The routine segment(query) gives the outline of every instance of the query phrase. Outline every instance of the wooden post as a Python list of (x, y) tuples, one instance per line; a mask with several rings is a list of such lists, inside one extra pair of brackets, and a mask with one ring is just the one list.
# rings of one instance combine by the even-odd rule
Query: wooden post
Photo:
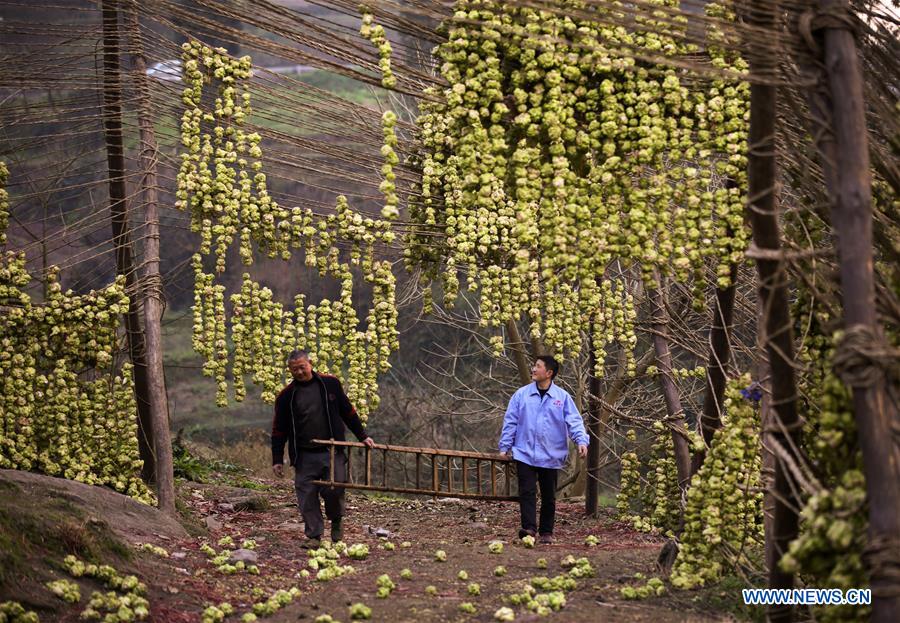
[(372, 465), (371, 462), (371, 450), (367, 445), (364, 450), (365, 454), (365, 462), (366, 466), (365, 468), (366, 472), (365, 477), (365, 485), (372, 485), (371, 478)]
[(496, 468), (495, 465), (495, 461), (491, 460), (490, 465), (491, 496), (496, 495), (496, 476), (495, 472)]
[(173, 460), (168, 405), (163, 360), (161, 321), (163, 313), (163, 286), (160, 274), (160, 245), (157, 180), (157, 145), (150, 106), (150, 78), (147, 74), (137, 3), (132, 0), (130, 14), (130, 38), (134, 74), (138, 87), (138, 115), (141, 141), (140, 160), (143, 175), (140, 184), (144, 200), (145, 221), (144, 248), (144, 290), (143, 294), (147, 381), (148, 389), (147, 399), (152, 422), (153, 440), (156, 459), (155, 472), (159, 508), (168, 514), (175, 516)]
[(511, 467), (512, 463), (507, 463), (504, 468), (505, 480), (505, 495), (510, 495), (511, 489)]
[(467, 463), (465, 458), (462, 458), (462, 489), (463, 493), (468, 493), (467, 477), (468, 479)]
[(480, 460), (476, 459), (476, 468), (477, 488), (477, 492), (480, 494), (482, 490), (482, 469)]
[(432, 488), (435, 492), (439, 491), (439, 481), (438, 464), (437, 462), (438, 458), (436, 454), (432, 454)]
[(421, 467), (421, 453), (417, 452), (415, 456), (416, 460), (416, 489), (421, 487), (420, 481)]
[(335, 446), (331, 445), (329, 448), (329, 481), (334, 482), (335, 468)]
[[(771, 84), (756, 83), (751, 85), (748, 167), (749, 219), (752, 226), (754, 245), (773, 257), (757, 259), (765, 329), (765, 341), (772, 377), (772, 426), (768, 437), (772, 444), (778, 444), (793, 457), (800, 426), (796, 405), (796, 386), (793, 366), (794, 358), (793, 334), (788, 303), (787, 276), (782, 260), (776, 259), (781, 251), (776, 195), (776, 164), (775, 126), (778, 90)], [(783, 459), (777, 459), (775, 466), (775, 504), (772, 533), (766, 536), (779, 559), (798, 532), (797, 500)], [(769, 75), (775, 72), (777, 60), (772, 53), (769, 41), (759, 38), (751, 42), (750, 65), (752, 75)], [(746, 19), (773, 33), (776, 25), (776, 5), (770, 2), (755, 2)], [(769, 589), (789, 589), (793, 587), (793, 574), (784, 572), (776, 564), (769, 568)], [(775, 622), (792, 621), (793, 607), (780, 605), (768, 607), (768, 619)]]
[(386, 448), (383, 452), (382, 478), (382, 485), (387, 487), (387, 452)]
[[(770, 437), (774, 422), (771, 410), (771, 375), (765, 343), (765, 315), (762, 309), (762, 303), (757, 297), (757, 341), (755, 349), (756, 360), (755, 364), (756, 376), (761, 387), (762, 395), (760, 400), (761, 448), (761, 464), (760, 483), (764, 491), (763, 506), (764, 535), (774, 534), (775, 495), (774, 491), (775, 457)], [(772, 539), (765, 539), (765, 554), (766, 568), (770, 568), (778, 563), (779, 557), (776, 555)]]
[(677, 475), (680, 489), (684, 491), (689, 483), (691, 467), (690, 448), (685, 434), (687, 430), (678, 390), (672, 375), (671, 354), (669, 350), (667, 333), (668, 315), (666, 310), (663, 291), (664, 285), (661, 275), (655, 269), (654, 276), (657, 287), (651, 290), (650, 297), (654, 308), (652, 324), (654, 349), (658, 365), (660, 382), (664, 397), (673, 441)]
[(353, 483), (352, 470), (352, 459), (353, 451), (352, 453), (353, 448), (348, 446), (347, 451), (347, 482)]
[(452, 457), (447, 456), (447, 461), (448, 485), (448, 491), (451, 492), (453, 491), (453, 477), (452, 472), (453, 474)]
[[(895, 621), (900, 613), (900, 583), (897, 574), (900, 563), (900, 451), (897, 444), (898, 416), (896, 405), (886, 394), (886, 379), (871, 352), (886, 343), (876, 315), (873, 267), (871, 177), (862, 75), (854, 37), (849, 23), (831, 18), (822, 27), (825, 65), (830, 93), (834, 154), (822, 154), (833, 158), (834, 168), (825, 172), (830, 176), (831, 222), (837, 237), (845, 338), (836, 348), (836, 367), (843, 380), (852, 387), (854, 413), (863, 460), (869, 504), (868, 545), (865, 558), (872, 591), (872, 621), (879, 623)], [(821, 12), (849, 12), (848, 2), (839, 0), (819, 0)], [(848, 363), (851, 357), (858, 359), (855, 368)]]
[(138, 282), (133, 263), (131, 239), (127, 213), (125, 176), (126, 172), (122, 118), (122, 106), (120, 54), (119, 9), (117, 0), (102, 0), (103, 68), (103, 120), (109, 179), (108, 184), (112, 233), (117, 275), (124, 275), (129, 299), (129, 307), (124, 317), (130, 357), (132, 361), (137, 411), (139, 457), (144, 461), (141, 477), (148, 482), (155, 479), (155, 466), (153, 418), (148, 397), (149, 392), (144, 337), (140, 327), (138, 297)]

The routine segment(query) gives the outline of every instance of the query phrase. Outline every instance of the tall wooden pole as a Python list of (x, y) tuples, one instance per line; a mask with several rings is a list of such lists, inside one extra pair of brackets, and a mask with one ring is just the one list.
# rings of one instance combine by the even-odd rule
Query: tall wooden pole
[(833, 167), (825, 173), (831, 176), (831, 223), (837, 239), (844, 318), (845, 339), (836, 347), (836, 368), (845, 382), (852, 387), (854, 413), (863, 459), (869, 505), (869, 541), (865, 557), (873, 596), (872, 621), (883, 623), (900, 619), (900, 451), (897, 434), (900, 429), (897, 407), (886, 394), (886, 379), (876, 352), (886, 344), (876, 316), (873, 264), (871, 176), (861, 68), (849, 17), (849, 3), (839, 0), (820, 0), (819, 7), (823, 14), (846, 15), (848, 20), (828, 19), (821, 28), (831, 108), (831, 128), (833, 132)]
[[(793, 335), (788, 300), (787, 274), (782, 260), (776, 196), (777, 164), (776, 160), (775, 127), (777, 104), (777, 88), (768, 84), (754, 83), (751, 87), (751, 99), (748, 165), (749, 219), (753, 232), (753, 243), (763, 252), (756, 261), (760, 282), (760, 296), (764, 317), (765, 342), (771, 371), (773, 419), (768, 439), (794, 458), (801, 424), (797, 414)], [(784, 460), (780, 458), (776, 461), (774, 485), (776, 499), (771, 533), (765, 536), (779, 559), (786, 551), (790, 542), (797, 537), (799, 500), (795, 496)], [(750, 66), (752, 75), (771, 76), (776, 72), (777, 59), (773, 56), (769, 41), (759, 39), (751, 41)], [(776, 5), (770, 0), (754, 1), (747, 19), (770, 32), (776, 31)], [(794, 577), (775, 564), (769, 566), (769, 589), (793, 588)], [(783, 622), (793, 620), (792, 606), (777, 605), (768, 607), (769, 621)]]
[(102, 0), (103, 61), (103, 118), (108, 167), (109, 191), (112, 232), (117, 274), (125, 276), (127, 291), (129, 295), (129, 307), (124, 316), (130, 356), (132, 361), (137, 409), (139, 455), (143, 461), (141, 476), (146, 481), (152, 481), (155, 469), (152, 414), (147, 400), (148, 386), (144, 339), (140, 326), (137, 279), (133, 264), (132, 249), (126, 202), (125, 164), (122, 121), (122, 95), (121, 91), (119, 13), (117, 0)]
[(176, 512), (175, 503), (172, 447), (162, 351), (161, 322), (163, 310), (163, 286), (160, 274), (160, 247), (157, 178), (157, 144), (151, 118), (149, 78), (146, 73), (146, 60), (144, 56), (137, 3), (132, 0), (129, 20), (133, 67), (138, 87), (138, 113), (141, 145), (140, 154), (142, 177), (140, 185), (144, 201), (145, 214), (143, 296), (148, 391), (147, 396), (153, 422), (157, 497), (160, 510), (174, 516)]
[[(760, 385), (762, 393), (759, 404), (759, 411), (761, 427), (761, 483), (764, 492), (763, 507), (764, 535), (773, 535), (776, 497), (774, 487), (774, 480), (776, 461), (770, 436), (773, 429), (773, 417), (771, 409), (771, 377), (765, 340), (765, 315), (761, 300), (757, 299), (757, 338), (755, 346), (755, 376)], [(778, 564), (780, 556), (776, 554), (772, 539), (765, 538), (765, 553), (766, 569)]]

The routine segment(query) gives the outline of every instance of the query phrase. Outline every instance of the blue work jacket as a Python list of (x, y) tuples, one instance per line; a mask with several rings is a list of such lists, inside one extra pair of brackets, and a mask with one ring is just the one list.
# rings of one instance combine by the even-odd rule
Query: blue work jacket
[(564, 466), (568, 453), (567, 438), (571, 438), (577, 445), (589, 445), (589, 440), (582, 418), (569, 394), (552, 382), (542, 399), (535, 382), (518, 389), (510, 400), (505, 416), (498, 446), (501, 454), (512, 449), (514, 459), (535, 467), (559, 469)]

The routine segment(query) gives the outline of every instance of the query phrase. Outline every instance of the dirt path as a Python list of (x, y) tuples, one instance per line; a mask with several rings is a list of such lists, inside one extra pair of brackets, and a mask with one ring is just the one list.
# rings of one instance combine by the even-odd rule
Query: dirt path
[[(206, 538), (218, 551), (217, 539), (230, 535), (237, 544), (246, 537), (257, 540), (259, 577), (244, 572), (226, 576), (217, 571), (199, 549), (204, 538), (156, 540), (178, 558), (161, 559), (141, 554), (142, 570), (152, 588), (151, 610), (154, 621), (169, 623), (197, 621), (204, 606), (229, 601), (241, 615), (277, 589), (297, 586), (303, 592), (292, 603), (265, 620), (280, 623), (312, 620), (325, 613), (344, 623), (349, 622), (348, 605), (361, 601), (373, 609), (372, 621), (492, 621), (495, 610), (503, 605), (502, 596), (521, 591), (522, 584), (533, 576), (552, 576), (564, 572), (559, 561), (568, 554), (588, 558), (596, 571), (595, 577), (579, 580), (577, 589), (568, 593), (566, 607), (548, 618), (559, 622), (634, 621), (717, 621), (731, 618), (704, 610), (705, 601), (696, 594), (667, 595), (637, 602), (623, 600), (617, 591), (640, 572), (651, 578), (661, 539), (632, 531), (608, 518), (586, 520), (580, 505), (559, 504), (557, 516), (557, 539), (553, 545), (526, 549), (514, 538), (518, 523), (516, 504), (449, 500), (425, 501), (366, 497), (350, 492), (345, 527), (345, 542), (367, 544), (371, 553), (365, 561), (342, 560), (355, 566), (356, 572), (325, 583), (297, 577), (309, 558), (301, 546), (304, 538), (291, 487), (283, 480), (262, 494), (271, 502), (270, 510), (258, 512), (233, 512), (221, 503), (228, 496), (214, 487), (191, 485), (182, 493), (199, 520), (213, 516), (213, 527)], [(397, 586), (388, 599), (376, 599), (376, 578), (386, 572)], [(371, 533), (377, 528), (389, 530), (395, 551), (382, 549), (383, 540)], [(487, 544), (496, 538), (504, 542), (503, 554), (490, 554)], [(517, 622), (542, 618), (514, 606)], [(475, 615), (462, 614), (457, 607), (466, 600), (478, 607)], [(481, 595), (473, 598), (467, 594), (467, 582), (480, 583)], [(492, 574), (496, 565), (504, 565), (509, 573), (500, 579)], [(583, 540), (589, 533), (599, 538), (598, 546), (588, 547)], [(433, 560), (435, 549), (446, 550), (447, 562)], [(407, 567), (413, 572), (411, 580), (401, 580), (400, 571)], [(429, 584), (439, 589), (433, 597), (424, 592)], [(538, 569), (538, 558), (546, 558), (548, 569)], [(456, 578), (460, 569), (468, 572), (468, 581)], [(407, 549), (400, 546), (405, 540), (412, 544)]]

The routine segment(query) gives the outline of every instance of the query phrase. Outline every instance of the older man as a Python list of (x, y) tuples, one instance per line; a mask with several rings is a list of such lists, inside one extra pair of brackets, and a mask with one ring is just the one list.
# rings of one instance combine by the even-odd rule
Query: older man
[[(551, 544), (555, 518), (555, 499), (558, 471), (565, 465), (568, 454), (567, 438), (571, 438), (578, 446), (579, 456), (586, 457), (589, 440), (582, 419), (570, 395), (554, 383), (559, 370), (559, 363), (551, 355), (538, 356), (532, 368), (532, 383), (517, 390), (510, 400), (505, 416), (498, 446), (500, 451), (515, 459), (517, 470), (521, 523), (519, 537), (532, 536), (539, 530), (540, 543)], [(539, 483), (541, 497), (540, 524), (536, 520), (536, 490)]]
[[(341, 487), (324, 487), (313, 484), (314, 480), (328, 480), (330, 473), (330, 454), (327, 447), (312, 443), (313, 439), (345, 440), (345, 425), (350, 428), (358, 439), (371, 448), (375, 443), (366, 433), (359, 417), (336, 377), (314, 372), (307, 351), (298, 350), (290, 354), (287, 366), (294, 380), (276, 397), (271, 439), (273, 470), (277, 477), (284, 477), (284, 447), (287, 442), (291, 466), (295, 466), (295, 489), (307, 539), (305, 546), (316, 547), (320, 545), (324, 527), (319, 496), (324, 500), (326, 514), (331, 522), (331, 538), (334, 543), (343, 539), (342, 521), (345, 511), (345, 489)], [(346, 481), (347, 458), (342, 449), (337, 449), (335, 453), (334, 480), (340, 482)]]

